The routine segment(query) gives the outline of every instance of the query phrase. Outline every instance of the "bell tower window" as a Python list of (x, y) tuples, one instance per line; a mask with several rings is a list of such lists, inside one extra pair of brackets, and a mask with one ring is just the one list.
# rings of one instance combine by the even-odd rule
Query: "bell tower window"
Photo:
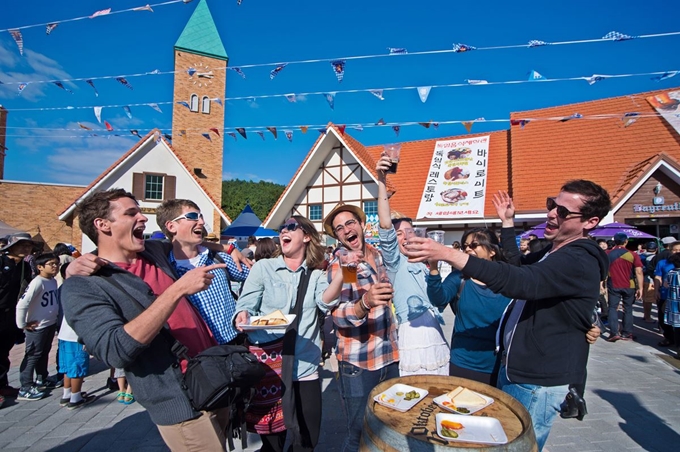
[(205, 114), (210, 114), (210, 107), (211, 101), (209, 97), (205, 96), (202, 99), (202, 107), (201, 112)]
[(190, 98), (190, 111), (194, 112), (198, 112), (199, 110), (199, 102), (198, 97), (196, 94), (192, 94)]

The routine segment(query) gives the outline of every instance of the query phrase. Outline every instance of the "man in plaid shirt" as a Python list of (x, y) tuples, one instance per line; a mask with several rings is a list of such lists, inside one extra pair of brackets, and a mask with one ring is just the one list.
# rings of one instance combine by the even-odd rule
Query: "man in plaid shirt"
[[(343, 445), (343, 451), (358, 451), (365, 408), (370, 391), (380, 382), (399, 376), (396, 331), (390, 304), (393, 292), (392, 284), (378, 282), (378, 268), (384, 266), (380, 252), (365, 241), (364, 232), (366, 217), (364, 212), (356, 206), (340, 204), (322, 222), (326, 233), (334, 237), (348, 250), (363, 252), (363, 261), (357, 266), (357, 283), (343, 284), (339, 305), (332, 314), (337, 336), (337, 356), (339, 367), (339, 386), (347, 419), (348, 434)], [(330, 283), (336, 271), (341, 271), (339, 261), (335, 260), (328, 269), (328, 279)]]
[(237, 333), (230, 321), (235, 311), (235, 301), (231, 292), (230, 281), (245, 281), (250, 271), (244, 264), (240, 271), (228, 253), (217, 253), (201, 246), (205, 223), (197, 205), (189, 200), (176, 199), (163, 202), (156, 211), (157, 223), (164, 233), (172, 242), (172, 250), (168, 257), (179, 277), (195, 268), (225, 262), (229, 278), (223, 269), (217, 269), (212, 272), (215, 276), (207, 289), (186, 297), (198, 311), (219, 344), (234, 343)]

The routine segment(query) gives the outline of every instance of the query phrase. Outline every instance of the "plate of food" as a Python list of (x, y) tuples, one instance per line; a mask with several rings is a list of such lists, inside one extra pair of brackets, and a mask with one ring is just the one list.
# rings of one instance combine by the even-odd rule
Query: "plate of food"
[(437, 430), (437, 434), (443, 439), (447, 441), (470, 442), (486, 444), (504, 444), (508, 442), (507, 436), (499, 420), (491, 417), (473, 416), (466, 416), (454, 414), (442, 413), (437, 413), (435, 419)]
[(427, 390), (403, 384), (396, 384), (374, 397), (374, 401), (382, 405), (402, 412), (406, 412), (427, 396), (428, 392)]
[(460, 386), (455, 389), (432, 400), (442, 408), (453, 413), (465, 415), (472, 414), (488, 406), (494, 402), (493, 398), (484, 395)]
[(238, 327), (245, 331), (262, 330), (285, 330), (295, 318), (297, 316), (293, 314), (283, 314), (283, 311), (278, 310), (263, 316), (250, 316), (250, 324), (239, 324)]

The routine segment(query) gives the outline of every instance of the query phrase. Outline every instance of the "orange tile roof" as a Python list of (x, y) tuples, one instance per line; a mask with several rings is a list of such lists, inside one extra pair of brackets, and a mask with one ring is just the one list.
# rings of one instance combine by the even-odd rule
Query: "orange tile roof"
[[(91, 189), (102, 180), (139, 148), (146, 140), (156, 132), (162, 133), (157, 129), (153, 129), (143, 137), (130, 149), (96, 178), (84, 189), (82, 193), (66, 206), (58, 215), (59, 216), (63, 215), (68, 209), (85, 195)], [(192, 171), (189, 168), (186, 162), (177, 154), (169, 143), (163, 138), (161, 133), (161, 138), (186, 169), (191, 176), (198, 184), (207, 195), (214, 205), (218, 207), (219, 212), (231, 223), (232, 221), (228, 215), (223, 210), (220, 205)]]
[(650, 159), (662, 152), (675, 159), (680, 158), (680, 136), (660, 116), (642, 117), (628, 127), (624, 127), (620, 118), (625, 113), (658, 114), (645, 98), (678, 88), (667, 89), (554, 107), (511, 114), (511, 119), (532, 118), (565, 117), (578, 113), (585, 116), (603, 114), (616, 114), (620, 117), (601, 119), (573, 119), (565, 122), (555, 121), (530, 121), (523, 129), (518, 125), (511, 126), (510, 134), (512, 193), (518, 212), (543, 210), (546, 194), (557, 194), (564, 181), (579, 178), (591, 180), (601, 185), (613, 196), (618, 196), (632, 184)]
[[(399, 166), (396, 174), (388, 176), (388, 181), (398, 188), (396, 192), (390, 199), (390, 208), (414, 219), (417, 215), (421, 199), (430, 167), (435, 146), (437, 141), (461, 139), (490, 135), (489, 146), (488, 173), (486, 192), (485, 217), (495, 217), (495, 212), (490, 195), (502, 189), (507, 191), (509, 182), (508, 161), (508, 131), (496, 131), (494, 132), (480, 133), (407, 142), (402, 143)], [(373, 159), (378, 159), (383, 149), (383, 144), (368, 147), (367, 150)]]

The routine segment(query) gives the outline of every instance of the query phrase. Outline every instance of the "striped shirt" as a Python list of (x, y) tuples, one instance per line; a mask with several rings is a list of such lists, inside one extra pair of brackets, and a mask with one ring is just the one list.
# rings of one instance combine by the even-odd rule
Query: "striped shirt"
[[(209, 287), (205, 290), (186, 297), (199, 312), (215, 338), (218, 344), (225, 344), (235, 338), (238, 333), (232, 324), (231, 319), (235, 312), (235, 301), (230, 290), (230, 285), (224, 270), (221, 268), (210, 271), (215, 275)], [(199, 255), (190, 261), (184, 260), (178, 263), (172, 251), (168, 259), (180, 277), (194, 268), (210, 265), (217, 262), (210, 258), (207, 248), (199, 247)], [(227, 266), (230, 279), (234, 281), (244, 281), (249, 274), (249, 270), (244, 264), (240, 273), (231, 257), (225, 253), (218, 253)]]
[[(369, 312), (367, 316), (361, 319), (355, 314), (355, 305), (377, 280), (377, 272), (368, 262), (363, 262), (358, 265), (357, 278), (357, 283), (343, 284), (338, 307), (333, 312), (333, 320), (336, 326), (337, 344), (337, 359), (371, 371), (380, 369), (399, 360), (397, 347), (395, 323), (390, 305), (373, 307)], [(366, 243), (366, 253), (372, 253), (378, 266), (384, 266), (382, 256), (379, 251), (370, 245)], [(328, 282), (332, 281), (333, 275), (336, 271), (341, 271), (339, 262), (336, 258), (328, 267)]]

